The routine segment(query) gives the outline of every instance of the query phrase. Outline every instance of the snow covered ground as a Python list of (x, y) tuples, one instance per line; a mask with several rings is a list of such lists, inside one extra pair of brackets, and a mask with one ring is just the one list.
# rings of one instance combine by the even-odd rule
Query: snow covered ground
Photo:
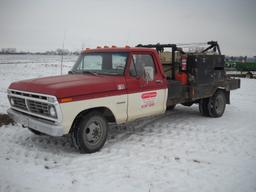
[[(256, 191), (256, 112), (256, 80), (242, 79), (242, 88), (231, 93), (231, 105), (227, 106), (224, 116), (218, 119), (202, 117), (198, 111), (198, 106), (187, 107), (179, 106), (163, 115), (134, 122), (126, 126), (112, 128), (107, 142), (101, 151), (93, 154), (79, 154), (72, 146), (68, 137), (57, 138), (46, 136), (36, 136), (17, 125), (11, 125), (0, 127), (0, 191), (7, 192), (39, 191), (43, 192), (70, 191), (85, 191), (90, 192), (105, 191), (150, 192), (159, 191), (163, 192), (178, 191), (199, 192), (197, 191), (250, 192)], [(60, 70), (55, 61), (46, 63), (0, 64), (0, 112), (5, 112), (8, 107), (6, 96), (6, 89), (11, 81), (48, 75), (58, 74)], [(65, 72), (71, 67), (71, 62), (65, 65)]]

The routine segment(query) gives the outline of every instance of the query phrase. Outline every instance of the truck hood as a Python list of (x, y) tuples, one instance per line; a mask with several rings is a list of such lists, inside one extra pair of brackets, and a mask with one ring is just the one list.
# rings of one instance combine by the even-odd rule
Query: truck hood
[(55, 76), (40, 78), (32, 79), (15, 82), (10, 85), (8, 89), (13, 89), (23, 91), (38, 93), (56, 96), (57, 98), (61, 98), (79, 96), (94, 94), (103, 94), (109, 92), (117, 91), (117, 87), (121, 84), (125, 84), (124, 77), (117, 76), (113, 76), (99, 75), (95, 76), (90, 74), (70, 74), (68, 75)]

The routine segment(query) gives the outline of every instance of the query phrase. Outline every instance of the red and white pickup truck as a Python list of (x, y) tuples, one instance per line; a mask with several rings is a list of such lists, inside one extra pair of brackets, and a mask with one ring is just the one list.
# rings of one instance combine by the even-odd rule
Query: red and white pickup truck
[[(195, 103), (199, 104), (199, 110), (204, 116), (219, 117), (224, 113), (226, 103), (230, 103), (230, 90), (240, 88), (240, 79), (227, 79), (224, 69), (224, 58), (221, 54), (207, 55), (208, 50), (217, 46), (216, 42), (209, 42), (210, 48), (201, 53), (186, 53), (180, 48), (173, 44), (139, 45), (133, 48), (127, 47), (122, 48), (110, 47), (83, 50), (69, 74), (65, 75), (25, 80), (12, 83), (7, 90), (11, 108), (7, 110), (9, 115), (17, 122), (28, 128), (37, 135), (41, 133), (53, 136), (60, 136), (71, 134), (75, 145), (83, 152), (91, 153), (99, 150), (105, 143), (108, 131), (108, 123), (113, 122), (117, 124), (122, 124), (140, 118), (164, 113), (168, 107), (173, 107), (179, 103), (189, 106)], [(165, 48), (171, 48), (172, 52), (163, 52)], [(166, 58), (158, 57), (165, 53)]]

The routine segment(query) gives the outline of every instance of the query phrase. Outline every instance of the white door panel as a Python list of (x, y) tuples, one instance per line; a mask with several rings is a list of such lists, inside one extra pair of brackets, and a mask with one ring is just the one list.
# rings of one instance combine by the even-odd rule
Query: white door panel
[(166, 105), (165, 106), (167, 95), (167, 89), (161, 89), (157, 90), (152, 90), (143, 92), (128, 94), (128, 121), (131, 121), (135, 119), (143, 117), (162, 113), (165, 111)]

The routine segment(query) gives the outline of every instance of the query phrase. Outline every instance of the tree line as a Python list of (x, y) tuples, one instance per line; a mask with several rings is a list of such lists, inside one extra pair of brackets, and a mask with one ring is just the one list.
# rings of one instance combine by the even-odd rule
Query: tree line
[(80, 51), (71, 51), (67, 49), (59, 49), (61, 48), (54, 50), (46, 51), (42, 52), (38, 52), (22, 51), (17, 51), (17, 49), (15, 48), (3, 48), (0, 50), (0, 54), (29, 54), (46, 55), (79, 55), (80, 53)]

